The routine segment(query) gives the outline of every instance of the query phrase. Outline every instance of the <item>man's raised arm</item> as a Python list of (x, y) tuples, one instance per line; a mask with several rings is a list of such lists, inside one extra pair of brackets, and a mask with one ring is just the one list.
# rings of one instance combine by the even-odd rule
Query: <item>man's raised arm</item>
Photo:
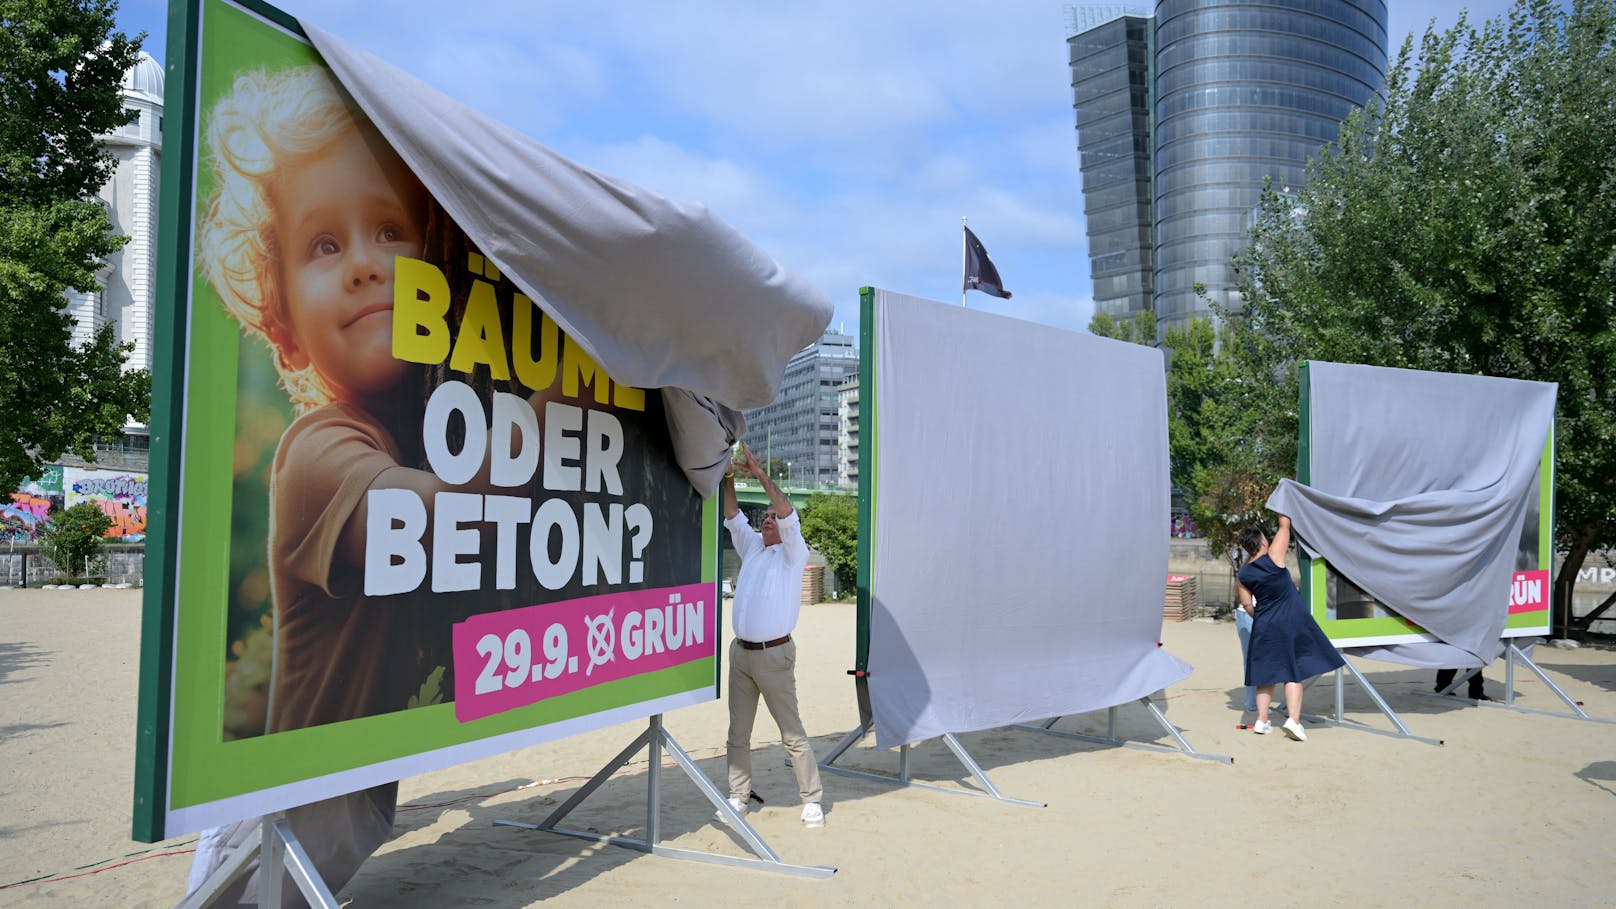
[(744, 460), (743, 465), (746, 470), (759, 480), (768, 496), (778, 518), (785, 518), (794, 511), (790, 500), (768, 475), (763, 466), (759, 464), (747, 445), (743, 441), (742, 450)]

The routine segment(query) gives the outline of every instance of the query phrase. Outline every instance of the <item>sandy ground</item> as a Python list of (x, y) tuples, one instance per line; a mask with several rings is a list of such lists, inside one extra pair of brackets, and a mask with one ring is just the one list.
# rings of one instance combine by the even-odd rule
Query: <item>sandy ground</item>
[[(1331, 726), (1312, 726), (1306, 744), (1239, 731), (1239, 653), (1233, 624), (1192, 621), (1165, 626), (1164, 645), (1198, 669), (1160, 701), (1197, 750), (1234, 756), (1234, 765), (1080, 742), (1006, 728), (960, 736), (1004, 794), (1048, 803), (1037, 809), (827, 773), (827, 827), (805, 830), (797, 819), (792, 778), (766, 718), (756, 735), (758, 787), (770, 803), (752, 822), (783, 859), (840, 869), (828, 882), (685, 862), (492, 824), (497, 818), (537, 822), (644, 728), (629, 724), (406, 780), (397, 835), (338, 896), (346, 905), (387, 907), (671, 905), (810, 906), (1407, 906), (1610, 906), (1616, 877), (1610, 861), (1616, 814), (1616, 727), (1422, 697), (1431, 673), (1371, 662), (1360, 664), (1416, 734), (1446, 741), (1443, 747)], [(137, 679), (139, 591), (0, 591), (0, 906), (172, 906), (183, 894), (193, 836), (150, 847), (128, 839)], [(851, 679), (854, 609), (846, 604), (806, 608), (797, 634), (804, 720), (822, 755), (856, 722)], [(744, 850), (676, 768), (662, 773), (664, 838), (677, 846), (742, 856)], [(1538, 650), (1539, 663), (1594, 715), (1616, 719), (1616, 651), (1585, 647)], [(569, 817), (569, 825), (634, 836), (643, 831), (646, 775), (643, 755)], [(710, 778), (722, 779), (723, 704), (715, 702), (667, 715), (667, 728)], [(914, 777), (956, 789), (970, 785), (950, 751), (927, 742), (910, 755)], [(1120, 710), (1119, 732), (1140, 739), (1167, 742), (1141, 707)], [(1546, 686), (1529, 675), (1517, 678), (1522, 706), (1559, 708)], [(891, 773), (897, 756), (859, 747), (842, 764)], [(1391, 727), (1350, 684), (1346, 715), (1379, 729)], [(1102, 731), (1104, 714), (1062, 720), (1057, 729)], [(1309, 691), (1309, 712), (1332, 711), (1330, 685)], [(1489, 691), (1502, 695), (1503, 666), (1489, 670)]]

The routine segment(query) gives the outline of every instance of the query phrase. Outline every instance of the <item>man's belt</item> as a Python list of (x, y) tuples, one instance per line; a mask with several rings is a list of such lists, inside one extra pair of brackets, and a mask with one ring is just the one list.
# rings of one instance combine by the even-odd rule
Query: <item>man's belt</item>
[(778, 638), (764, 642), (754, 642), (743, 640), (737, 638), (736, 643), (744, 649), (751, 650), (761, 650), (782, 645), (790, 642), (791, 638), (789, 634)]

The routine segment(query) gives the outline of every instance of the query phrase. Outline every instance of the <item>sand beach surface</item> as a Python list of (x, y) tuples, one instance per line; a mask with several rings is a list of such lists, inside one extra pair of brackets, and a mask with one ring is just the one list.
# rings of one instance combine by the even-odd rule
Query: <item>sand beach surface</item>
[[(826, 827), (805, 830), (798, 819), (793, 777), (765, 713), (754, 737), (757, 788), (769, 803), (750, 820), (784, 861), (839, 869), (828, 881), (672, 860), (492, 823), (500, 819), (538, 823), (642, 730), (640, 721), (404, 780), (396, 835), (338, 896), (356, 907), (703, 905), (790, 907), (889, 906), (1608, 906), (1616, 900), (1616, 727), (1427, 697), (1433, 673), (1382, 663), (1358, 663), (1415, 734), (1445, 741), (1441, 747), (1343, 728), (1311, 724), (1306, 744), (1240, 730), (1240, 652), (1233, 623), (1196, 620), (1164, 625), (1164, 646), (1197, 667), (1194, 675), (1156, 698), (1196, 750), (1235, 757), (1234, 765), (1001, 729), (959, 736), (1004, 795), (1048, 803), (1040, 809), (826, 773)], [(129, 840), (138, 677), (140, 590), (0, 590), (0, 907), (172, 907), (183, 895), (194, 835), (150, 845)], [(798, 682), (805, 724), (821, 756), (857, 723), (851, 678), (855, 609), (846, 603), (805, 607), (799, 630)], [(671, 764), (661, 771), (663, 838), (669, 845), (741, 856), (745, 848)], [(1586, 645), (1577, 649), (1537, 648), (1538, 664), (1594, 716), (1616, 719), (1616, 650)], [(568, 817), (568, 826), (639, 837), (644, 831), (647, 775), (644, 752)], [(717, 701), (666, 715), (667, 729), (710, 779), (722, 780), (725, 707)], [(974, 787), (949, 749), (931, 741), (910, 752), (913, 778), (958, 790)], [(1117, 730), (1128, 738), (1170, 744), (1142, 706), (1121, 708)], [(898, 756), (863, 745), (842, 757), (845, 766), (892, 774)], [(1346, 716), (1378, 729), (1392, 728), (1355, 685), (1346, 686)], [(1562, 710), (1545, 684), (1517, 672), (1520, 705)], [(1308, 692), (1308, 713), (1333, 713), (1332, 685), (1322, 680)], [(1063, 719), (1056, 729), (1104, 733), (1102, 713)], [(1502, 697), (1504, 666), (1488, 670), (1489, 693)]]

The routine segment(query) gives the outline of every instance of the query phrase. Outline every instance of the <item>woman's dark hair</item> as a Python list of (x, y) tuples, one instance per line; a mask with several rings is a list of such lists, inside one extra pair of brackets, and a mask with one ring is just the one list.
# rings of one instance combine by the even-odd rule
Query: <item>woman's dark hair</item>
[(1255, 556), (1261, 548), (1264, 535), (1257, 526), (1248, 526), (1240, 531), (1237, 537), (1237, 543), (1248, 555)]

